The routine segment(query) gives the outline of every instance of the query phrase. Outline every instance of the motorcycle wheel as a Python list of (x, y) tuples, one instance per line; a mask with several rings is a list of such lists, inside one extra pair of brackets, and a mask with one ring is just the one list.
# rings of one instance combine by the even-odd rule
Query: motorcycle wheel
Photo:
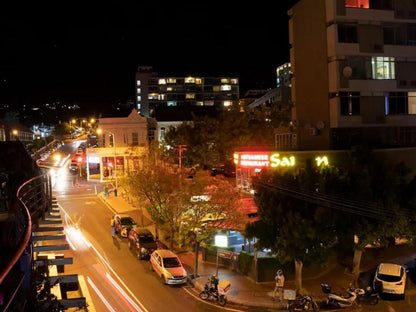
[(374, 296), (374, 297), (371, 298), (369, 302), (370, 305), (375, 305), (379, 302), (379, 298)]
[(218, 299), (218, 302), (220, 306), (225, 306), (226, 302), (226, 298), (222, 295), (220, 295)]
[(319, 305), (315, 302), (313, 302), (312, 307), (313, 307), (313, 311), (316, 312), (320, 311), (320, 309)]
[(203, 291), (199, 294), (199, 297), (203, 300), (207, 300), (209, 296), (209, 294), (207, 292)]

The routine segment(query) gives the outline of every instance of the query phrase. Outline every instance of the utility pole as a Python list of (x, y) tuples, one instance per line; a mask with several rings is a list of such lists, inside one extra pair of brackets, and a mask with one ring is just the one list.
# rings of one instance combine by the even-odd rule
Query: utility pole
[(178, 145), (177, 148), (179, 152), (179, 169), (181, 172), (182, 164), (182, 152), (186, 150), (186, 145)]

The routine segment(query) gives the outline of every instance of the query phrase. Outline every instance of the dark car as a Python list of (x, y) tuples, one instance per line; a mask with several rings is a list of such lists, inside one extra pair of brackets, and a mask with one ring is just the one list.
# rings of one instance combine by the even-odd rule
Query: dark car
[(152, 252), (157, 249), (157, 243), (152, 233), (148, 229), (144, 228), (137, 228), (137, 227), (130, 230), (128, 238), (128, 245), (130, 250), (134, 251), (137, 256), (139, 260), (145, 259), (149, 259)]
[(216, 176), (217, 174), (221, 174), (226, 177), (236, 177), (235, 165), (233, 164), (222, 164), (212, 167), (211, 172), (211, 176)]
[(115, 224), (115, 232), (120, 234), (123, 237), (128, 237), (128, 234), (132, 228), (135, 228), (137, 224), (132, 217), (129, 216), (125, 214), (119, 214), (114, 216)]

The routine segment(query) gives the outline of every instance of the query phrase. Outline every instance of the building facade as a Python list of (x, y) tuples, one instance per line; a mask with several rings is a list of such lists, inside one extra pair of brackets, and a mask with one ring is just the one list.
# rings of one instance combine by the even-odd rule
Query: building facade
[(297, 148), (301, 150), (342, 149), (365, 142), (376, 148), (407, 147), (416, 146), (416, 3), (410, 0), (301, 0), (288, 12), (289, 16), (290, 63), (293, 74), (292, 83), (292, 100), (294, 104), (292, 119), (294, 127), (293, 135), (297, 136)]
[(97, 136), (97, 148), (86, 148), (87, 180), (92, 176), (101, 180), (111, 179), (122, 176), (127, 172), (136, 170), (141, 158), (147, 154), (149, 145), (157, 138), (156, 121), (152, 118), (144, 117), (140, 115), (136, 109), (133, 109), (127, 117), (101, 118), (98, 121), (99, 134)]
[(141, 115), (148, 117), (153, 117), (156, 108), (173, 107), (191, 107), (195, 106), (208, 107), (214, 107), (220, 112), (225, 108), (234, 104), (238, 104), (239, 98), (239, 82), (238, 78), (230, 77), (195, 77), (191, 76), (185, 77), (159, 77), (157, 72), (153, 71), (152, 67), (144, 66), (139, 66), (136, 75), (136, 101), (137, 109)]

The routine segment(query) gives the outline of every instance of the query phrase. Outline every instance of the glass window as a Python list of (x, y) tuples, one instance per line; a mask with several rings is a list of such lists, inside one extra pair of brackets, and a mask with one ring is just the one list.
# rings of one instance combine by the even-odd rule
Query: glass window
[(137, 88), (137, 94), (141, 94), (141, 88)]
[(394, 57), (372, 57), (372, 78), (375, 79), (395, 79), (395, 61)]
[(416, 92), (408, 92), (408, 114), (416, 114)]
[(166, 83), (166, 79), (162, 78), (160, 79), (159, 80), (159, 85), (165, 85)]
[(346, 7), (363, 8), (369, 8), (369, 0), (345, 0), (345, 5)]
[(187, 93), (186, 95), (186, 99), (195, 99), (195, 93)]
[(141, 85), (141, 81), (139, 80), (136, 81), (138, 87), (139, 86)]
[(203, 101), (197, 101), (196, 104), (198, 106), (203, 106)]
[(339, 93), (340, 101), (340, 112), (342, 116), (360, 115), (360, 93), (358, 92), (341, 92)]
[(193, 77), (186, 77), (185, 79), (185, 83), (195, 83), (195, 78)]
[(221, 78), (221, 83), (225, 83), (228, 84), (229, 83), (229, 79), (227, 78)]
[(358, 42), (357, 31), (357, 26), (352, 24), (338, 24), (338, 42), (351, 43), (356, 43)]
[(231, 89), (231, 85), (224, 84), (226, 85), (221, 85), (221, 91), (230, 91)]
[(137, 132), (133, 132), (132, 135), (132, 145), (136, 146), (139, 145), (139, 137)]
[(230, 80), (230, 83), (233, 84), (238, 84), (238, 79), (234, 78)]
[(388, 95), (388, 105), (386, 113), (388, 115), (390, 115), (407, 114), (407, 93), (405, 92), (390, 92)]
[(228, 107), (232, 105), (232, 101), (223, 101), (223, 105), (224, 107)]
[(167, 104), (167, 106), (177, 106), (177, 102), (175, 101), (168, 101)]
[(414, 24), (408, 24), (407, 29), (407, 44), (410, 45), (416, 45), (416, 25)]
[(172, 84), (176, 84), (176, 79), (174, 78), (168, 78), (167, 81), (167, 83)]
[(212, 88), (214, 92), (220, 92), (220, 86), (213, 86), (213, 88)]
[(205, 106), (214, 106), (214, 101), (204, 101)]
[(202, 84), (202, 79), (200, 78), (196, 78), (195, 81), (196, 84)]
[(137, 96), (137, 101), (140, 102), (141, 100), (141, 96)]

